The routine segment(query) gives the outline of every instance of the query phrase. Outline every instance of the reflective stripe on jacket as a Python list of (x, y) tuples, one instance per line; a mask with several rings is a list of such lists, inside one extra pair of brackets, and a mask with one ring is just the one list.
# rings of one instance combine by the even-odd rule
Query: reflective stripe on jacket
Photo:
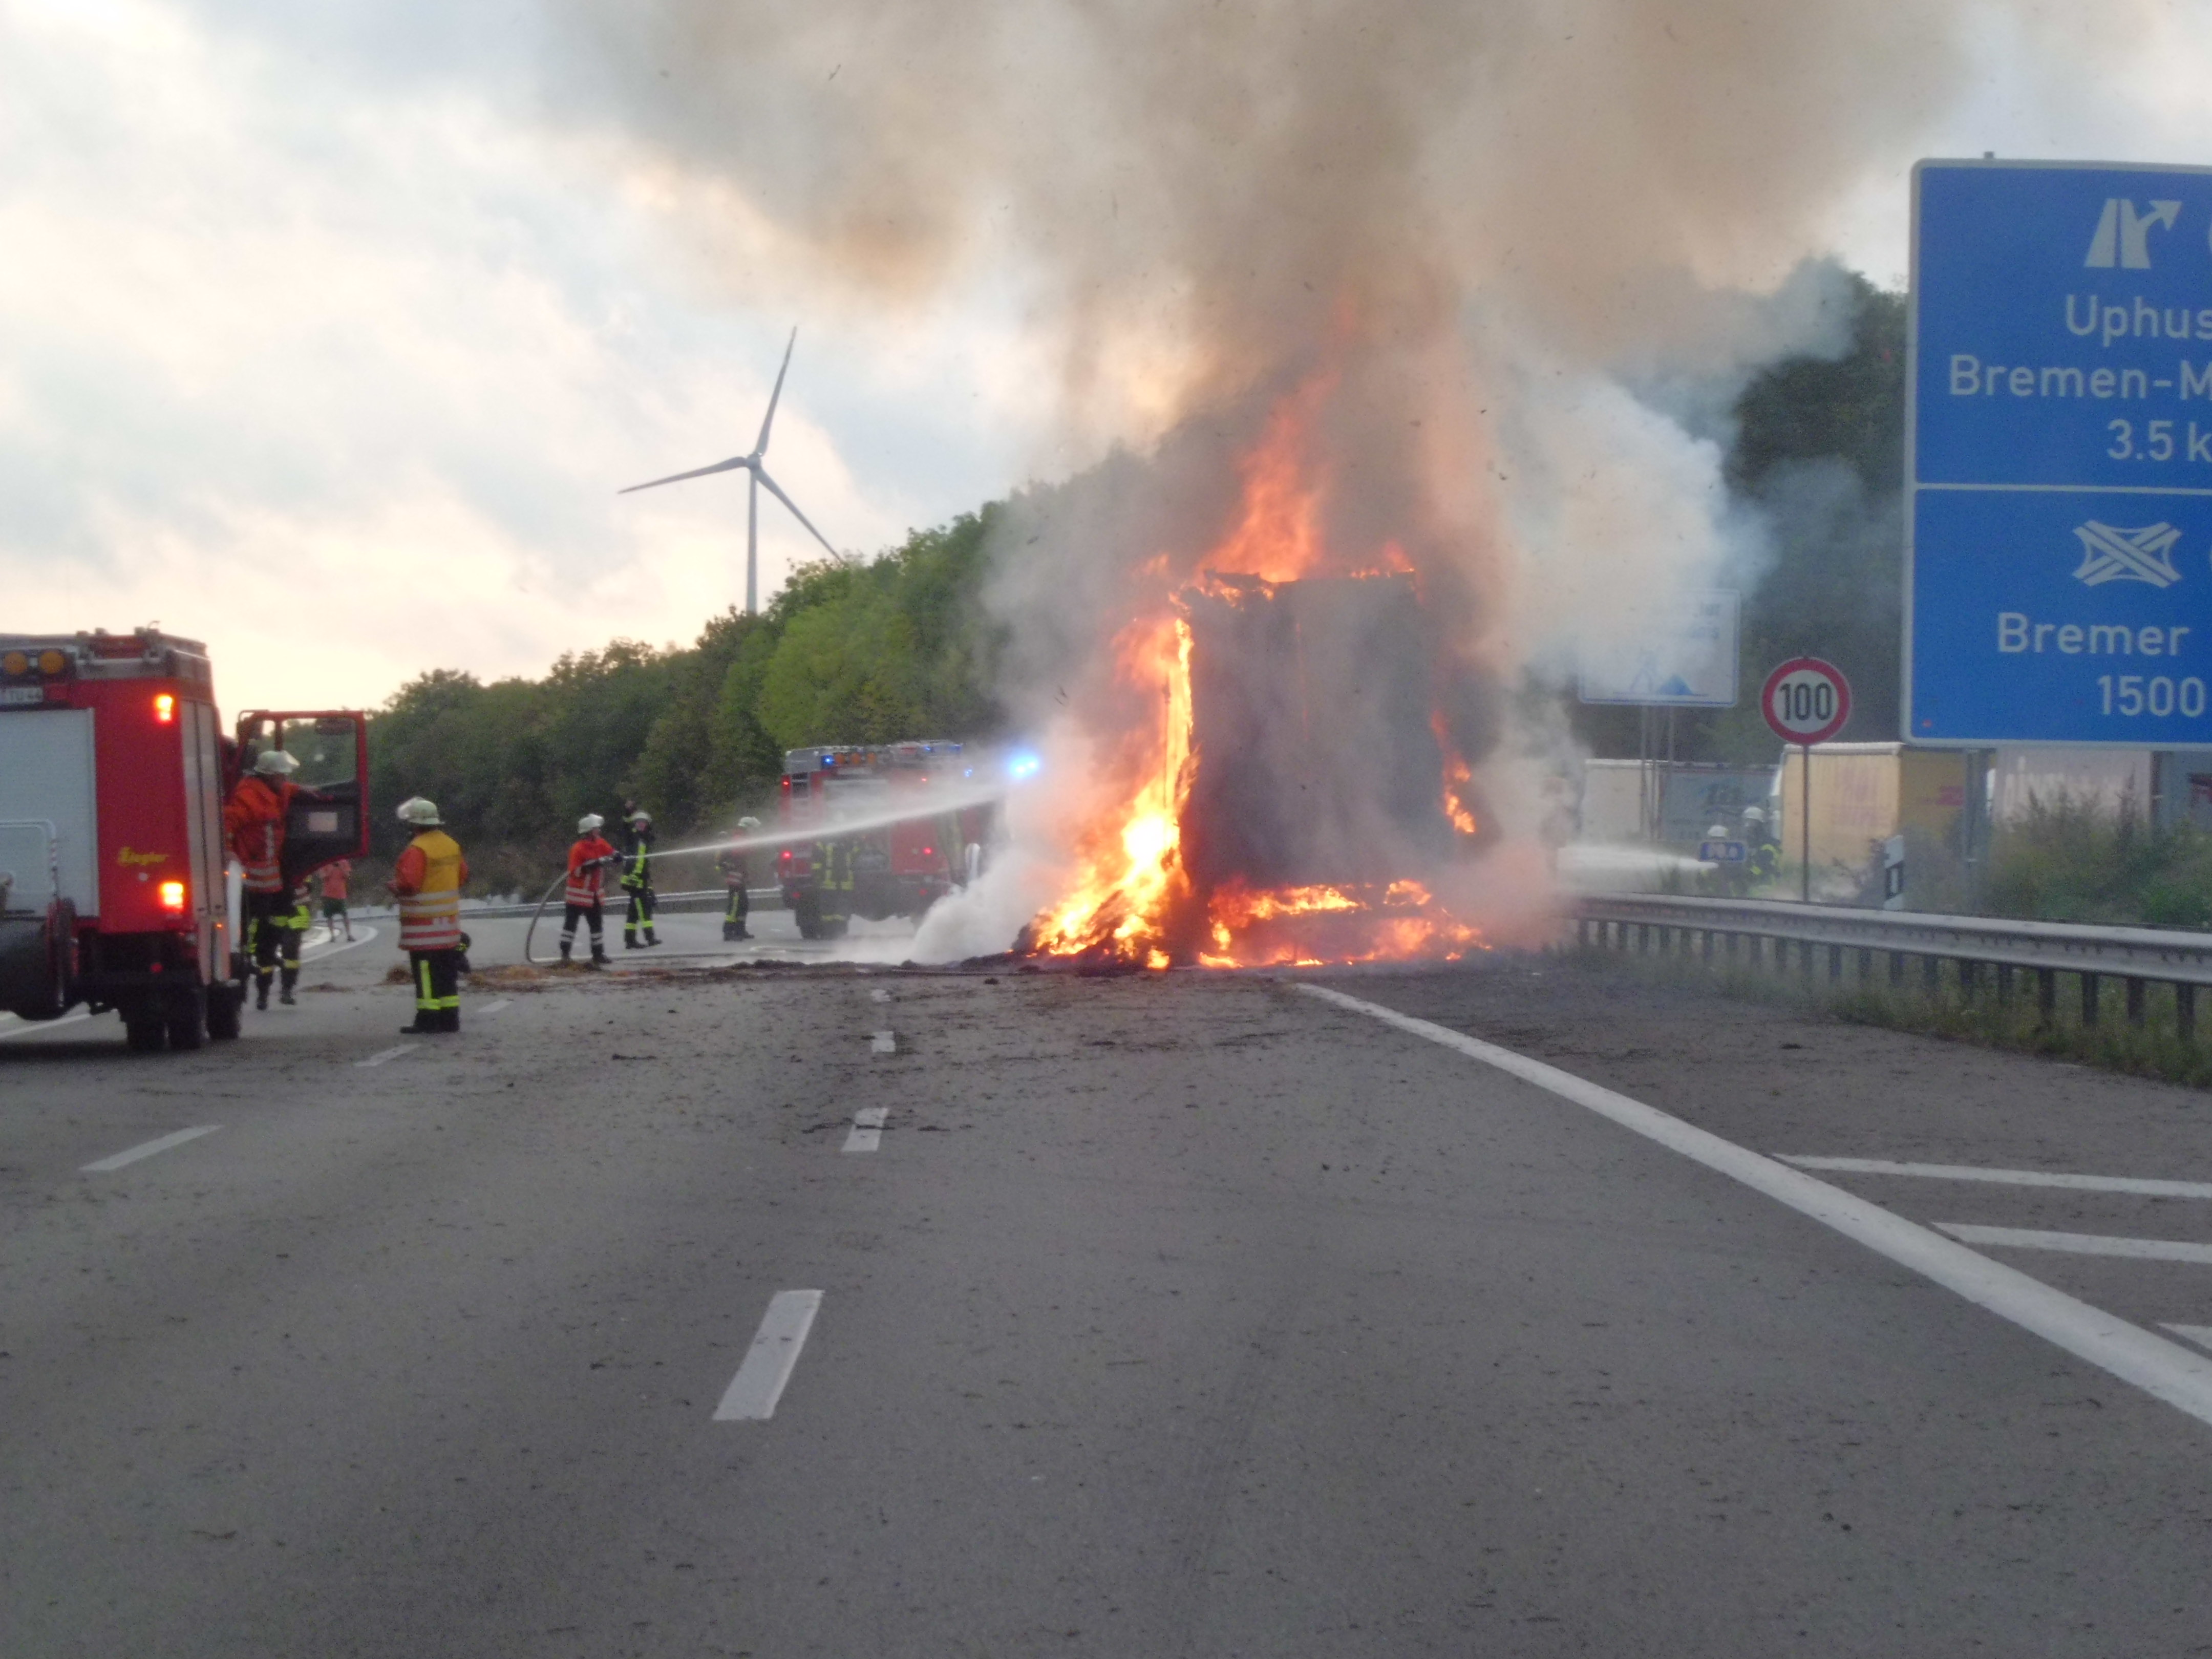
[(241, 780), (223, 811), (225, 830), (230, 849), (243, 866), (243, 886), (246, 891), (273, 893), (283, 890), (281, 864), (287, 807), (297, 787), (288, 782), (271, 783), (258, 775), (250, 775)]
[(592, 834), (576, 840), (570, 851), (564, 902), (568, 905), (588, 908), (600, 902), (604, 890), (606, 866), (597, 860), (614, 858), (617, 849), (601, 836)]
[(391, 888), (399, 900), (400, 948), (410, 951), (458, 949), (462, 942), (459, 919), (460, 889), (467, 876), (467, 866), (457, 842), (441, 829), (429, 829), (416, 836), (396, 865)]
[(651, 875), (649, 863), (650, 842), (641, 838), (634, 842), (632, 849), (624, 858), (619, 884), (626, 890), (635, 892), (648, 891), (651, 888)]

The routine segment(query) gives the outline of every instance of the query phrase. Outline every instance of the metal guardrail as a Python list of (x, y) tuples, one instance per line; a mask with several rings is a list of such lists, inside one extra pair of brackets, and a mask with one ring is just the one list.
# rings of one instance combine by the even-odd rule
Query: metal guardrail
[(1928, 986), (1938, 984), (1942, 963), (1954, 963), (1962, 995), (1975, 995), (1984, 967), (1993, 969), (1997, 995), (2009, 996), (2015, 972), (2035, 975), (2039, 1007), (2046, 1019), (2054, 1011), (2057, 976), (2063, 972), (2080, 976), (2083, 1023), (2095, 1024), (2103, 979), (2122, 980), (2130, 1023), (2142, 1024), (2148, 984), (2172, 986), (2178, 1024), (2185, 1036), (2193, 1036), (2197, 988), (2212, 986), (2212, 933), (2029, 921), (1997, 918), (1920, 914), (1772, 902), (1647, 895), (1595, 895), (1577, 900), (1571, 909), (1581, 945), (1666, 953), (1692, 951), (1703, 960), (1771, 957), (1777, 970), (1785, 969), (1790, 946), (1797, 946), (1803, 975), (1814, 976), (1815, 951), (1826, 951), (1828, 980), (1843, 981), (1846, 952), (1856, 951), (1858, 981), (1871, 984), (1876, 955), (1887, 957), (1890, 985), (1903, 985), (1908, 959), (1919, 958)]
[[(655, 894), (656, 912), (682, 914), (720, 911), (726, 902), (726, 889), (716, 888)], [(476, 904), (465, 902), (460, 915), (464, 924), (470, 920), (527, 919), (539, 908), (535, 903)], [(755, 910), (784, 908), (781, 887), (749, 889), (750, 906)], [(397, 915), (392, 906), (354, 906), (354, 914), (360, 915)], [(618, 920), (623, 909), (623, 896), (617, 891), (608, 894), (608, 914)]]

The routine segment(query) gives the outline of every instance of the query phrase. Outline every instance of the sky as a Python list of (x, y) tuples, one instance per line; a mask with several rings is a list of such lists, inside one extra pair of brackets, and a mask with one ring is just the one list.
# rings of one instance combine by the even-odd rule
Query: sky
[[(1053, 345), (1031, 326), (1017, 262), (982, 257), (925, 292), (824, 284), (757, 206), (667, 166), (589, 109), (559, 7), (329, 3), (310, 8), (233, 0), (0, 0), (0, 567), (9, 632), (160, 625), (210, 643), (225, 708), (374, 706), (427, 668), (525, 675), (617, 635), (681, 644), (743, 592), (744, 483), (735, 474), (618, 498), (619, 488), (750, 450), (788, 331), (799, 337), (769, 459), (772, 472), (840, 550), (869, 555), (1033, 478), (1056, 477), (1146, 431), (1140, 397), (1120, 430), (1071, 429), (1054, 407)], [(2212, 8), (2142, 11), (2142, 49), (2093, 70), (2038, 51), (2002, 12), (1982, 19), (1965, 91), (1925, 134), (1921, 154), (2211, 162), (2200, 89), (2212, 79)], [(1820, 246), (1883, 283), (1901, 283), (1906, 263), (1906, 175), (1886, 161), (1822, 209)], [(816, 547), (777, 506), (763, 501), (763, 595)]]

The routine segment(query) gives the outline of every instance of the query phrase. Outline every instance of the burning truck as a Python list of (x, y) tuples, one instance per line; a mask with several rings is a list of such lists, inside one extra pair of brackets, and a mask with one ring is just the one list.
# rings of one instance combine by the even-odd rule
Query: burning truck
[(1096, 859), (1078, 891), (1032, 923), (1018, 948), (1033, 953), (1153, 967), (1318, 963), (1422, 954), (1455, 957), (1480, 943), (1480, 930), (1451, 916), (1420, 878), (1479, 850), (1486, 841), (1473, 805), (1470, 769), (1452, 753), (1436, 708), (1434, 629), (1410, 572), (1286, 580), (1208, 571), (1175, 598), (1172, 617), (1147, 643), (1162, 682), (1159, 775), (1141, 785), (1121, 830), (1119, 858)]

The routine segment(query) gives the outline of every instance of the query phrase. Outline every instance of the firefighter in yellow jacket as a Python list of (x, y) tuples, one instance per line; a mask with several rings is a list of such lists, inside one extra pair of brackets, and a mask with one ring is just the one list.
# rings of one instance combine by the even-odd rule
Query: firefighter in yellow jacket
[(459, 921), (460, 890), (467, 877), (467, 866), (458, 843), (443, 830), (436, 805), (418, 796), (404, 802), (397, 811), (400, 821), (417, 832), (397, 863), (390, 886), (399, 902), (400, 946), (409, 953), (416, 1000), (415, 1022), (401, 1030), (410, 1035), (451, 1034), (460, 1030), (459, 975), (464, 942)]

